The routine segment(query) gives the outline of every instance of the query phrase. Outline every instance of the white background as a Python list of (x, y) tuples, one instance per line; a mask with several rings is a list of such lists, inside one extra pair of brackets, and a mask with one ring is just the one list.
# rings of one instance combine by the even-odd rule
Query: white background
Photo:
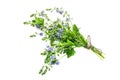
[[(119, 0), (1, 0), (0, 3), (0, 80), (76, 80), (74, 79), (81, 80), (120, 80), (120, 46), (119, 48), (120, 42), (120, 28), (119, 30), (120, 24), (120, 4)], [(86, 37), (89, 35), (91, 36), (93, 45), (94, 45), (102, 50), (106, 55), (106, 59), (102, 61), (93, 53), (90, 51), (82, 48), (76, 49), (76, 55), (72, 57), (69, 59), (65, 58), (60, 61), (60, 65), (58, 66), (54, 66), (53, 69), (44, 76), (39, 75), (38, 73), (43, 63), (43, 59), (40, 55), (41, 50), (43, 50), (46, 46), (43, 41), (42, 43), (40, 37), (29, 39), (29, 35), (35, 32), (35, 29), (29, 26), (27, 26), (23, 25), (23, 21), (30, 20), (29, 15), (37, 10), (41, 10), (50, 7), (62, 7), (70, 13), (74, 20), (74, 21), (80, 28), (81, 33)]]

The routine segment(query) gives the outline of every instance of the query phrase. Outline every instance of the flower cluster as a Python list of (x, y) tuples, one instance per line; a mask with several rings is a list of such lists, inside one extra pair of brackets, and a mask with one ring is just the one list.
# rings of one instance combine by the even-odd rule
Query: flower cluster
[[(87, 49), (89, 49), (93, 51), (97, 55), (101, 58), (104, 59), (104, 57), (103, 53), (96, 48), (92, 45), (90, 45), (89, 44), (90, 42), (83, 37), (83, 36), (79, 31), (78, 26), (77, 28), (76, 24), (72, 24), (72, 19), (68, 13), (66, 12), (68, 11), (64, 11), (63, 8), (48, 8), (50, 9), (46, 9), (40, 12), (38, 12), (38, 11), (30, 16), (33, 20), (25, 22), (23, 23), (25, 24), (29, 24), (34, 27), (40, 31), (39, 34), (39, 36), (43, 36), (42, 39), (44, 41), (48, 41), (50, 43), (49, 46), (48, 45), (42, 53), (41, 51), (41, 55), (45, 56), (44, 64), (45, 62), (45, 64), (41, 69), (39, 73), (43, 75), (52, 68), (53, 65), (59, 65), (60, 63), (60, 59), (66, 56), (69, 58), (75, 54), (75, 50), (73, 50), (77, 47), (83, 47)], [(47, 13), (49, 13), (53, 14), (53, 12), (59, 13), (62, 17), (64, 19), (57, 18), (54, 21), (52, 20), (51, 19)], [(34, 34), (29, 37), (36, 37), (38, 34)], [(89, 48), (88, 48), (88, 44), (89, 46)]]

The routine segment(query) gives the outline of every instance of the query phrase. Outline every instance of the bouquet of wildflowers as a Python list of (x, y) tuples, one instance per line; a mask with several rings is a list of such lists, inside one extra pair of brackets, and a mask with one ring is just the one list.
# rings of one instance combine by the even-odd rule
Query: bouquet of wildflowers
[[(39, 72), (42, 76), (43, 75), (52, 68), (53, 65), (59, 65), (60, 61), (60, 59), (64, 57), (64, 56), (68, 56), (66, 57), (69, 58), (75, 54), (75, 48), (79, 47), (83, 47), (87, 49), (92, 50), (100, 59), (104, 59), (104, 55), (103, 52), (91, 44), (90, 37), (89, 35), (87, 39), (83, 38), (85, 37), (80, 33), (78, 26), (77, 28), (77, 25), (72, 23), (72, 19), (68, 13), (66, 13), (68, 12), (62, 9), (64, 8), (58, 8), (54, 7), (56, 8), (49, 8), (44, 10), (40, 12), (36, 11), (36, 13), (30, 15), (30, 16), (32, 19), (32, 20), (24, 22), (24, 24), (28, 24), (32, 26), (41, 31), (40, 33), (36, 33), (32, 35), (29, 36), (31, 37), (42, 36), (42, 40), (45, 41), (49, 42), (49, 44), (43, 52), (41, 52), (41, 55), (45, 56), (44, 64), (42, 68), (41, 68)], [(50, 17), (51, 14), (53, 18), (54, 16), (55, 18), (56, 19), (50, 18)], [(57, 15), (54, 15), (55, 14)]]

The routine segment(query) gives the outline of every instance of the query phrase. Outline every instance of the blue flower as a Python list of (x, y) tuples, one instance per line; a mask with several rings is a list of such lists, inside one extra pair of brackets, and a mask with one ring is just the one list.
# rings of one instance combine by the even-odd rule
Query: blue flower
[(36, 23), (36, 28), (40, 29), (40, 26), (37, 24)]
[(43, 33), (38, 34), (41, 36), (43, 36)]
[(63, 33), (63, 29), (61, 28), (57, 31), (61, 33), (62, 31)]
[(49, 57), (52, 59), (55, 59), (55, 55), (53, 55)]
[(56, 65), (59, 65), (60, 64), (57, 60), (56, 63)]
[(54, 48), (50, 47), (49, 46), (48, 51), (53, 51), (53, 49)]
[(57, 37), (62, 38), (61, 34), (59, 33), (55, 34)]

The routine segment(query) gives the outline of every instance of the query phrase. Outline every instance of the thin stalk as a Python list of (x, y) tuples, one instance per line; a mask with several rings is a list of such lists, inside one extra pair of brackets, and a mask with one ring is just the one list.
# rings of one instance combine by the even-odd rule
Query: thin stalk
[(93, 46), (91, 46), (90, 49), (91, 50), (101, 59), (103, 60), (105, 57), (104, 58), (104, 53), (99, 49)]

